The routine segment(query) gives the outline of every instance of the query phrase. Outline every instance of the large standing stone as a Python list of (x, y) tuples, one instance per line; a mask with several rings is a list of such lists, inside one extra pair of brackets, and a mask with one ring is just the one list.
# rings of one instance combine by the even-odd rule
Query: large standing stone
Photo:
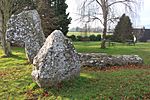
[(46, 39), (46, 41), (43, 46), (40, 50), (37, 55), (34, 59), (33, 63), (34, 67), (32, 73), (33, 78), (37, 83), (40, 87), (49, 87), (55, 85), (63, 80), (69, 79), (79, 75), (80, 71), (80, 62), (78, 53), (76, 52), (74, 47), (70, 41), (65, 37), (61, 31), (57, 30), (53, 31), (55, 32), (50, 33), (52, 34)]
[(7, 36), (7, 40), (12, 43), (15, 44), (22, 46), (26, 45), (25, 46), (25, 48), (28, 59), (32, 64), (33, 60), (33, 59), (36, 55), (40, 49), (43, 45), (45, 40), (45, 35), (44, 37), (43, 31), (41, 26), (41, 22), (38, 12), (35, 10), (30, 10), (28, 11), (24, 11), (17, 15), (15, 15), (11, 16), (10, 20), (8, 22)]

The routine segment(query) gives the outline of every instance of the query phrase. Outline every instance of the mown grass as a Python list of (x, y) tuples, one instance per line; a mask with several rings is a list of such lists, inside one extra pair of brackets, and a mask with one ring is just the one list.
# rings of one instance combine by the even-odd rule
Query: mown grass
[[(9, 58), (0, 58), (0, 99), (3, 100), (16, 100), (16, 99), (20, 100), (24, 99), (37, 100), (35, 99), (44, 100), (99, 100), (122, 100), (120, 99), (129, 100), (138, 100), (143, 99), (141, 100), (146, 100), (150, 99), (150, 67), (136, 68), (137, 67), (133, 68), (124, 68), (108, 70), (104, 71), (94, 68), (82, 68), (80, 76), (68, 81), (65, 81), (60, 84), (57, 85), (57, 87), (47, 88), (43, 89), (38, 87), (32, 80), (31, 73), (32, 69), (32, 65), (28, 64), (25, 56), (24, 49), (22, 48), (13, 48), (13, 54), (15, 55)], [(112, 54), (137, 54), (141, 55), (144, 59), (149, 59), (150, 48), (149, 43), (140, 43), (135, 46), (122, 46), (122, 44), (118, 44), (115, 46), (110, 47), (107, 49), (103, 50), (99, 49), (99, 42), (88, 42), (84, 43), (80, 42), (74, 42), (75, 46), (78, 52), (100, 52)], [(2, 51), (0, 48), (0, 56), (2, 56)], [(147, 64), (149, 64), (148, 61), (150, 60), (147, 60)]]
[[(102, 35), (102, 33), (89, 32), (85, 33), (86, 32), (69, 32), (68, 31), (67, 36), (75, 35), (76, 36), (88, 36), (93, 35), (97, 36), (98, 35)], [(109, 33), (107, 33), (107, 35), (112, 35)]]
[(101, 35), (103, 34), (101, 33), (97, 33), (91, 32), (87, 33), (83, 32), (69, 32), (68, 31), (67, 36), (75, 35), (76, 36), (86, 36), (95, 35), (96, 36), (100, 34)]

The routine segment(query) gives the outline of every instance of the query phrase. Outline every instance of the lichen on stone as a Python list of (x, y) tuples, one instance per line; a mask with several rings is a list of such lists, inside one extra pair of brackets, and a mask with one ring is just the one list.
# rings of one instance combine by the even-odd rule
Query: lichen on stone
[(48, 87), (56, 85), (58, 83), (59, 83), (64, 80), (70, 79), (74, 77), (79, 76), (80, 72), (80, 59), (78, 54), (75, 50), (74, 46), (72, 44), (69, 40), (69, 39), (65, 37), (61, 31), (57, 30), (53, 31), (55, 32), (50, 33), (52, 34), (46, 39), (46, 41), (40, 50), (35, 58), (34, 57), (33, 66), (32, 76), (34, 80), (35, 81), (36, 81), (39, 86), (42, 87)]

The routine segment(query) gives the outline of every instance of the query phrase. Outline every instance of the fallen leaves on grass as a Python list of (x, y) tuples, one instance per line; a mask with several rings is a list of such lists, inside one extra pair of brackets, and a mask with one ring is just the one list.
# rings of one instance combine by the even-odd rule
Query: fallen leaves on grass
[(0, 77), (6, 76), (8, 73), (6, 72), (0, 72)]
[(46, 91), (43, 93), (43, 97), (48, 97), (49, 95), (48, 91)]
[(150, 100), (150, 93), (148, 93), (144, 95), (143, 100)]
[(141, 66), (131, 65), (127, 65), (125, 66), (117, 66), (103, 67), (82, 67), (82, 70), (83, 72), (90, 71), (88, 72), (93, 71), (97, 72), (100, 71), (116, 71), (124, 69), (150, 69), (150, 66)]

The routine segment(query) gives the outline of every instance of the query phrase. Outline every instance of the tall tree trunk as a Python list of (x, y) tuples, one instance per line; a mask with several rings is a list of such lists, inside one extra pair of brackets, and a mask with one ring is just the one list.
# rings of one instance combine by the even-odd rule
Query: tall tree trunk
[(101, 48), (104, 49), (106, 48), (106, 44), (105, 46), (106, 42), (106, 31), (107, 29), (104, 25), (103, 34), (102, 38), (103, 36), (101, 44)]
[(11, 56), (12, 53), (11, 52), (10, 44), (6, 39), (6, 28), (7, 30), (6, 23), (8, 21), (5, 20), (3, 14), (2, 17), (2, 31), (1, 35), (2, 33), (1, 42), (4, 54), (4, 56), (8, 57)]
[(107, 27), (107, 12), (106, 15), (104, 17), (104, 22), (103, 26), (104, 26), (102, 38), (101, 47), (103, 49), (107, 48), (106, 47), (105, 43), (106, 45), (106, 39)]
[(10, 43), (6, 41), (5, 34), (2, 33), (1, 41), (4, 54), (4, 56), (8, 57), (11, 56), (12, 52), (11, 54)]

